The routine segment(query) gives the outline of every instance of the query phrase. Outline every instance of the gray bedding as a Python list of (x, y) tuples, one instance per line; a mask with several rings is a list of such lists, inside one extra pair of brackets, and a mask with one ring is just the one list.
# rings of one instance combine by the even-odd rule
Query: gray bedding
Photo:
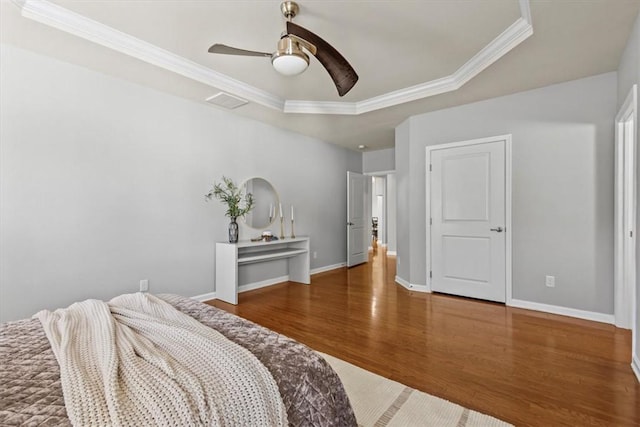
[[(322, 357), (304, 345), (232, 314), (187, 298), (173, 295), (159, 295), (181, 311), (217, 330), (231, 340), (251, 351), (269, 370), (276, 381), (287, 411), (289, 424), (295, 426), (356, 426), (356, 420), (343, 387), (337, 375)], [(58, 365), (40, 323), (36, 318), (0, 324), (0, 426), (59, 426), (70, 425), (65, 410)]]

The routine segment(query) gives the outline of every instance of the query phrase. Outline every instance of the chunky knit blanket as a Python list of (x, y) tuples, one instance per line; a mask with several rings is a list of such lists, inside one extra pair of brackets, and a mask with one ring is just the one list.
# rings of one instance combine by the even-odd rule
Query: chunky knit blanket
[(88, 300), (54, 312), (42, 311), (35, 315), (41, 322), (60, 366), (62, 389), (68, 415), (73, 425), (190, 425), (263, 425), (275, 426), (287, 424), (286, 412), (275, 381), (263, 364), (250, 352), (153, 295), (137, 293), (117, 297), (107, 303), (95, 300)]

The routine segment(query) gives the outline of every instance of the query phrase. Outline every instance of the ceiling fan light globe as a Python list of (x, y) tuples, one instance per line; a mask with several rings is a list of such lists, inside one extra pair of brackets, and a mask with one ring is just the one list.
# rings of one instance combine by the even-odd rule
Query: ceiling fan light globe
[(285, 76), (291, 76), (299, 74), (306, 70), (309, 64), (309, 57), (303, 52), (298, 43), (291, 38), (285, 35), (279, 41), (277, 50), (272, 57), (272, 64), (276, 71)]
[(287, 76), (291, 76), (299, 74), (305, 71), (309, 64), (308, 60), (309, 59), (295, 54), (285, 54), (281, 55), (275, 56), (272, 59), (272, 64), (276, 71), (281, 74)]

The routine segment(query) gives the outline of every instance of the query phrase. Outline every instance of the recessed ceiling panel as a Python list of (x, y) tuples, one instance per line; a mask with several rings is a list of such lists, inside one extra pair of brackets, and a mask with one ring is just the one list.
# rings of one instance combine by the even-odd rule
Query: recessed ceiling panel
[[(329, 77), (314, 59), (306, 73), (290, 79), (277, 75), (266, 58), (213, 57), (205, 51), (216, 41), (257, 50), (269, 50), (284, 27), (278, 1), (107, 1), (53, 1), (57, 4), (201, 64), (286, 99), (356, 101), (428, 81), (458, 69), (465, 50), (476, 53), (518, 18), (518, 0), (493, 0), (357, 1), (300, 1), (302, 10), (295, 22), (322, 36), (340, 50), (360, 73), (360, 80), (349, 94), (339, 99)], [(371, 150), (394, 145), (394, 127), (410, 116), (616, 70), (640, 8), (639, 0), (615, 0), (563, 1), (530, 0), (533, 34), (461, 87), (439, 95), (412, 99), (358, 115), (290, 114), (252, 101), (232, 112), (356, 150), (359, 144), (366, 144)], [(20, 2), (0, 0), (0, 43), (15, 46), (204, 104), (206, 98), (221, 90), (244, 98), (227, 87), (195, 80), (77, 36), (21, 15)], [(446, 36), (441, 27), (456, 29)], [(442, 55), (446, 60), (443, 66), (435, 63)], [(458, 10), (459, 18), (452, 18), (453, 10)], [(475, 25), (485, 32), (473, 31)]]
[(286, 24), (279, 8), (280, 1), (78, 1), (60, 0), (54, 2), (61, 6), (256, 87), (277, 95), (285, 99), (358, 101), (450, 75), (518, 19), (520, 12), (518, 0), (448, 1), (414, 1), (410, 2), (388, 1), (298, 1), (301, 10), (294, 22), (316, 33), (338, 49), (358, 72), (360, 80), (347, 96), (339, 98), (330, 78), (319, 62), (312, 58), (309, 70), (295, 77), (282, 77), (272, 68), (269, 58), (220, 55), (211, 54), (206, 51), (215, 42), (245, 49), (269, 52), (275, 51), (277, 42)]

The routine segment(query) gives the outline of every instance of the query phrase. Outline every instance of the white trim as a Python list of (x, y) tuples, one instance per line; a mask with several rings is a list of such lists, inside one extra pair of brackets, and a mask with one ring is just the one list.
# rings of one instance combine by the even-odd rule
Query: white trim
[[(637, 283), (636, 274), (635, 237), (630, 239), (627, 235), (629, 227), (624, 223), (626, 218), (633, 218), (631, 229), (637, 235), (636, 212), (637, 170), (636, 158), (637, 152), (637, 85), (633, 85), (615, 118), (615, 155), (614, 236), (614, 314), (616, 326), (632, 330), (632, 355), (635, 351), (637, 339), (636, 322), (636, 293)], [(633, 122), (631, 156), (625, 156), (625, 148), (624, 127), (629, 121)], [(631, 157), (632, 171), (631, 182), (625, 182), (626, 157)], [(625, 186), (630, 186), (632, 200), (625, 212)], [(630, 260), (627, 264), (624, 259)]]
[(360, 102), (320, 101), (290, 100), (285, 100), (283, 111), (285, 113), (310, 114), (323, 114), (346, 115), (357, 115), (362, 114), (359, 110), (359, 106)]
[(511, 299), (506, 305), (513, 307), (526, 309), (560, 315), (577, 318), (609, 324), (614, 324), (614, 316), (610, 314), (586, 311), (577, 309), (540, 303), (515, 299)]
[(363, 174), (367, 176), (380, 177), (386, 177), (386, 175), (393, 174), (397, 173), (396, 172), (395, 169), (393, 170), (377, 171), (367, 172), (363, 172)]
[(388, 251), (386, 252), (387, 256), (396, 256), (397, 254), (397, 252), (395, 251), (386, 250)]
[(528, 0), (519, 0), (519, 5), (520, 9), (521, 17), (525, 20), (531, 25), (532, 25), (532, 19), (531, 12)]
[(410, 291), (422, 292), (427, 293), (431, 293), (430, 289), (426, 288), (428, 287), (424, 285), (414, 284), (412, 284), (407, 281), (396, 275), (395, 278), (395, 282)]
[(395, 280), (396, 283), (406, 288), (408, 288), (410, 287), (410, 283), (404, 279), (397, 275), (396, 275), (394, 280)]
[(342, 262), (336, 264), (324, 266), (325, 267), (320, 267), (312, 269), (310, 274), (313, 275), (325, 272), (342, 268), (346, 267), (346, 262)]
[(520, 17), (451, 75), (356, 102), (339, 102), (296, 100), (287, 100), (218, 72), (130, 35), (45, 0), (12, 0), (22, 11), (23, 16), (117, 51), (205, 84), (241, 97), (266, 107), (287, 113), (358, 115), (456, 90), (532, 35), (533, 31), (529, 0), (519, 0)]
[(289, 281), (290, 278), (288, 274), (284, 276), (282, 276), (261, 281), (250, 283), (238, 286), (238, 293), (241, 293), (274, 285)]
[(640, 359), (636, 356), (635, 355), (632, 359), (631, 367), (638, 381), (640, 382)]
[[(454, 79), (458, 88), (465, 84), (481, 72), (514, 48), (533, 34), (533, 27), (522, 15), (518, 20), (492, 41), (453, 74)], [(525, 5), (528, 11), (528, 5), (522, 1), (521, 6)]]
[(199, 295), (191, 297), (193, 299), (203, 302), (216, 299), (216, 292), (210, 292), (208, 293)]
[[(287, 275), (256, 282), (238, 286), (238, 293), (241, 293), (274, 285), (286, 282), (290, 280), (289, 275)], [(312, 275), (341, 268), (345, 267), (346, 263), (345, 262), (312, 269), (310, 274)], [(194, 299), (201, 301), (216, 299), (216, 292), (191, 297)]]
[(282, 111), (285, 104), (284, 99), (218, 72), (140, 39), (52, 3), (44, 0), (26, 0), (18, 2), (13, 0), (22, 10), (22, 16), (90, 41), (199, 82), (233, 94), (270, 108)]
[(506, 233), (505, 239), (505, 264), (506, 286), (506, 302), (511, 301), (513, 292), (512, 283), (512, 240), (513, 236), (512, 217), (512, 137), (510, 134), (505, 136), (506, 140), (505, 153), (505, 222)]
[(425, 265), (426, 288), (431, 293), (431, 279), (429, 273), (431, 270), (431, 249), (430, 245), (431, 239), (430, 212), (430, 184), (431, 176), (427, 166), (430, 162), (431, 151), (441, 149), (445, 149), (476, 145), (493, 142), (501, 141), (505, 142), (505, 253), (505, 301), (508, 305), (512, 297), (512, 184), (512, 135), (509, 134), (464, 141), (427, 146), (425, 150), (425, 209), (426, 249), (425, 254), (426, 258)]

